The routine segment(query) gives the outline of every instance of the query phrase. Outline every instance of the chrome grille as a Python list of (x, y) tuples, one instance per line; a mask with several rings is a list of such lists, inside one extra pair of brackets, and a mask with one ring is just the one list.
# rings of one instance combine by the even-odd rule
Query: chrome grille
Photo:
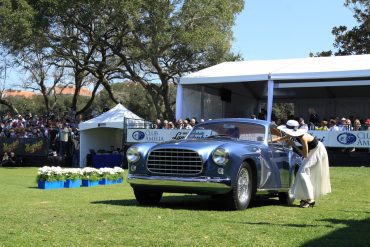
[(191, 150), (179, 149), (159, 149), (151, 152), (149, 155), (147, 163), (147, 167), (150, 172), (160, 174), (167, 175), (196, 175), (202, 172), (203, 164), (202, 160), (200, 156), (197, 152)]

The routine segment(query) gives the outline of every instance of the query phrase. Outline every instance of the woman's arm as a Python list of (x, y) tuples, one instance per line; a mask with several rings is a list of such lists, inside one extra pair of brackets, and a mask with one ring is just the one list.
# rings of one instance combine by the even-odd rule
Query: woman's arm
[(288, 136), (284, 136), (282, 137), (278, 137), (272, 138), (272, 142), (286, 141), (287, 140), (291, 137)]

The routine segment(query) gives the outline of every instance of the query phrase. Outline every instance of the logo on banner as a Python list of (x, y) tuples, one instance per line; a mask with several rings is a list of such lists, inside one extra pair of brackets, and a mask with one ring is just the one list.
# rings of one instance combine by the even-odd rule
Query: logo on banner
[(349, 145), (355, 143), (357, 138), (356, 137), (354, 134), (350, 133), (343, 133), (337, 136), (337, 141), (342, 144), (347, 145)]
[(145, 136), (144, 132), (140, 131), (135, 131), (132, 135), (133, 139), (137, 140), (138, 141), (142, 140), (146, 137)]

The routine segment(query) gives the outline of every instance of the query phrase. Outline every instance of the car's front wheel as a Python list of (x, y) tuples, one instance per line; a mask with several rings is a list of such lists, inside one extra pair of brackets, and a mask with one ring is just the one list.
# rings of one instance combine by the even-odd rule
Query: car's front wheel
[(163, 193), (164, 192), (153, 191), (140, 188), (133, 188), (136, 199), (139, 203), (139, 204), (146, 205), (153, 205), (158, 204), (162, 197)]
[(232, 189), (226, 196), (226, 201), (228, 205), (231, 209), (238, 210), (243, 210), (247, 208), (251, 200), (253, 192), (253, 179), (252, 170), (249, 164), (247, 163), (243, 163), (240, 167), (236, 178), (232, 187)]

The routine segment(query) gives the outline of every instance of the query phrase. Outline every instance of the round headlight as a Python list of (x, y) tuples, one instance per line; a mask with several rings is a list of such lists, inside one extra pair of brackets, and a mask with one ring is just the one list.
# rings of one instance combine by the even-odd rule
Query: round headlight
[(213, 152), (212, 157), (213, 161), (218, 165), (226, 165), (229, 159), (229, 155), (228, 154), (225, 150), (221, 148), (218, 148)]
[(133, 163), (133, 162), (137, 162), (140, 158), (140, 154), (137, 148), (135, 147), (131, 147), (127, 150), (126, 155), (128, 162)]

